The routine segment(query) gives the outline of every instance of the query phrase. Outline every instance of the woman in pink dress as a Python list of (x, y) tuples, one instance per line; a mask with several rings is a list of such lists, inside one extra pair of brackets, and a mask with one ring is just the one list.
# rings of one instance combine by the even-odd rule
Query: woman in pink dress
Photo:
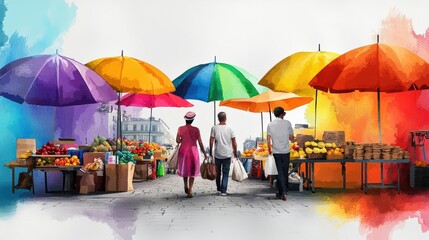
[[(180, 144), (178, 155), (178, 162), (177, 171), (179, 176), (183, 177), (185, 194), (186, 192), (188, 199), (193, 197), (192, 189), (195, 177), (199, 175), (200, 162), (199, 159), (199, 154), (197, 144), (197, 140), (199, 145), (200, 149), (204, 154), (204, 157), (207, 158), (207, 154), (205, 153), (205, 149), (202, 142), (199, 129), (191, 125), (196, 115), (195, 113), (190, 111), (186, 113), (185, 117), (186, 125), (179, 127), (176, 138), (176, 142)], [(188, 183), (188, 178), (189, 180), (189, 186)]]

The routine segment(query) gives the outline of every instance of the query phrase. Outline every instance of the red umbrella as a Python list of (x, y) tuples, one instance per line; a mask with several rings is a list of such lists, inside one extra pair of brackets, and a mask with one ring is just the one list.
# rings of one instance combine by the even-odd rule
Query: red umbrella
[(149, 137), (149, 141), (150, 143), (152, 111), (152, 108), (159, 107), (191, 107), (195, 105), (182, 98), (171, 93), (167, 93), (156, 95), (137, 93), (128, 93), (120, 99), (121, 105), (129, 106), (144, 107), (150, 108), (150, 114)]

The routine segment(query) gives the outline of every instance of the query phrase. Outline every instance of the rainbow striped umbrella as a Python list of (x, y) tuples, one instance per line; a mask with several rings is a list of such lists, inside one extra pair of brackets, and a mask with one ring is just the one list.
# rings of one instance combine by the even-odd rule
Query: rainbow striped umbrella
[(220, 63), (215, 61), (215, 62), (197, 65), (187, 70), (173, 81), (176, 90), (174, 94), (186, 99), (200, 100), (206, 102), (225, 100), (236, 98), (249, 98), (259, 94), (258, 88), (262, 89), (262, 86), (258, 87), (258, 79), (239, 67), (224, 63)]
[[(185, 99), (192, 99), (207, 102), (214, 101), (214, 115), (216, 114), (216, 106), (215, 101), (226, 100), (236, 98), (249, 98), (257, 95), (266, 89), (266, 88), (257, 84), (258, 79), (244, 70), (238, 67), (229, 64), (216, 62), (216, 57), (214, 62), (197, 65), (187, 70), (173, 81), (176, 90), (174, 94)], [(214, 116), (214, 124), (216, 122), (216, 117)]]

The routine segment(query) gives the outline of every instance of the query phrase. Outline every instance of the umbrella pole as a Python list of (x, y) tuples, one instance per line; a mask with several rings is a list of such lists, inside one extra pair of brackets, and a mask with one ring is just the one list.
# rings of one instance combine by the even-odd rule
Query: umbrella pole
[(53, 143), (55, 139), (56, 123), (56, 109), (57, 111), (56, 107), (54, 107), (53, 112), (53, 121), (54, 119), (53, 124), (53, 128), (52, 137), (52, 141)]
[(153, 109), (151, 106), (150, 111), (150, 117), (149, 121), (150, 119), (149, 124), (149, 133), (148, 142), (150, 143), (151, 142), (150, 137), (151, 139), (151, 127), (152, 113), (152, 109)]
[(318, 91), (316, 88), (315, 97), (315, 108), (314, 112), (315, 110), (314, 119), (314, 139), (316, 139), (317, 129), (317, 111), (318, 95)]
[(120, 104), (121, 92), (118, 92), (118, 101), (117, 118), (118, 116), (117, 123), (117, 139), (121, 141), (120, 142), (119, 145), (117, 142), (117, 151), (122, 151), (122, 138), (121, 115), (121, 106)]
[(270, 103), (268, 103), (269, 107), (269, 112), (270, 116), (269, 114), (270, 118), (270, 123), (272, 120), (272, 113), (271, 115), (272, 110), (271, 112), (271, 107)]
[(380, 90), (378, 87), (377, 92), (377, 97), (378, 113), (378, 123), (379, 139), (379, 144), (382, 144), (382, 134), (381, 123), (381, 119), (380, 102)]
[(216, 101), (213, 101), (214, 105), (214, 125), (216, 125)]
[(263, 114), (261, 111), (261, 131), (262, 129), (261, 134), (261, 138), (263, 143), (264, 138), (263, 140), (263, 130), (264, 132), (263, 123)]

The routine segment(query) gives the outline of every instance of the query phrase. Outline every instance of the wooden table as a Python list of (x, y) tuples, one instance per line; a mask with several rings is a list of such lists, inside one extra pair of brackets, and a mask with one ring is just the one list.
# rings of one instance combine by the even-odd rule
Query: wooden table
[[(78, 170), (83, 166), (37, 166), (33, 169), (33, 171), (35, 170), (40, 171), (44, 173), (44, 177), (45, 193), (64, 192), (66, 192), (66, 190), (72, 192), (73, 190), (73, 183), (75, 182), (76, 178), (76, 171), (80, 171)], [(62, 191), (49, 191), (48, 186), (48, 180), (47, 173), (49, 172), (61, 172), (63, 176)], [(66, 184), (67, 180), (69, 184)]]
[(4, 165), (12, 170), (12, 193), (15, 193), (15, 189), (25, 189), (27, 188), (22, 188), (18, 186), (15, 186), (15, 168), (27, 168), (27, 171), (31, 177), (32, 181), (32, 185), (30, 190), (31, 190), (34, 195), (35, 190), (34, 189), (34, 182), (32, 168), (32, 164), (29, 164), (31, 163), (27, 161), (27, 163), (20, 162), (19, 160), (15, 160), (10, 162), (9, 163)]

